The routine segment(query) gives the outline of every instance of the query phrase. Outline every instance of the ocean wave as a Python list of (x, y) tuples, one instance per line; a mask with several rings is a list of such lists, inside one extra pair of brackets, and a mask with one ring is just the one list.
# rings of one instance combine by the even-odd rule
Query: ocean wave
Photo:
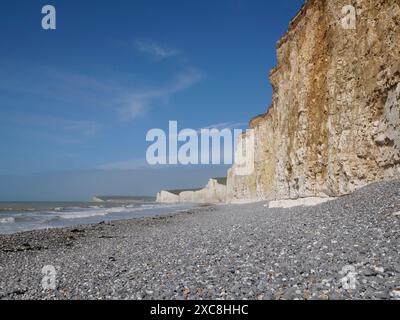
[(15, 223), (15, 218), (13, 217), (7, 217), (3, 218), (0, 218), (0, 223), (2, 224), (11, 223)]
[(134, 211), (134, 210), (131, 209), (133, 208), (120, 207), (117, 207), (113, 208), (103, 209), (105, 210), (109, 213), (118, 213)]
[(111, 214), (121, 215), (142, 211), (161, 210), (170, 208), (171, 209), (180, 208), (179, 204), (155, 204), (126, 205), (115, 207), (94, 206), (86, 207), (56, 207), (51, 210), (49, 210), (34, 212), (19, 213), (12, 219), (2, 219), (0, 223), (40, 221), (45, 221), (57, 219), (74, 219), (87, 218), (99, 216), (105, 216)]
[(160, 205), (154, 204), (156, 205), (152, 204), (143, 204), (142, 203), (141, 208), (146, 209), (150, 209), (162, 207)]
[(138, 211), (149, 210), (158, 208), (162, 208), (162, 206), (156, 205), (145, 205), (140, 207), (136, 206), (113, 207), (109, 208), (89, 208), (86, 210), (75, 211), (59, 213), (60, 212), (56, 213), (58, 218), (65, 219), (72, 219), (87, 218), (99, 216), (105, 216), (111, 214), (121, 214), (134, 212)]
[(31, 212), (38, 210), (34, 208), (25, 208), (21, 207), (23, 208), (17, 207), (8, 207), (6, 208), (0, 208), (0, 212)]
[(104, 210), (100, 211), (86, 211), (70, 212), (59, 215), (58, 218), (65, 219), (75, 219), (88, 218), (98, 216), (104, 216), (108, 214), (109, 214), (109, 212)]

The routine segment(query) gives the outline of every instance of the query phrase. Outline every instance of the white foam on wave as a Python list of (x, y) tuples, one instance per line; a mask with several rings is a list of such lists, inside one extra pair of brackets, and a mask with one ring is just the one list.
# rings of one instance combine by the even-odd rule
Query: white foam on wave
[(178, 207), (180, 206), (173, 205), (145, 204), (146, 205), (136, 206), (137, 207), (131, 206), (118, 207), (106, 208), (89, 208), (85, 210), (67, 212), (63, 212), (61, 215), (59, 211), (56, 213), (59, 218), (64, 219), (77, 219), (94, 217), (99, 216), (105, 216), (111, 214), (119, 214), (128, 213), (140, 211), (159, 209), (164, 209)]
[(117, 208), (112, 208), (104, 209), (109, 213), (118, 213), (134, 211), (132, 208), (121, 207), (115, 207)]
[(104, 216), (110, 214), (129, 212), (136, 211), (136, 210), (132, 208), (120, 207), (115, 207), (113, 208), (97, 208), (96, 210), (93, 208), (85, 210), (78, 211), (66, 212), (60, 215), (58, 215), (59, 218), (66, 219), (72, 219), (87, 218), (99, 216)]
[(162, 207), (157, 205), (151, 204), (142, 204), (141, 207), (144, 208), (151, 208)]
[(13, 217), (7, 217), (3, 218), (0, 218), (0, 223), (2, 224), (11, 223), (15, 223), (15, 218)]
[(64, 219), (73, 219), (86, 218), (98, 216), (104, 216), (108, 214), (109, 214), (109, 212), (104, 210), (97, 210), (91, 211), (87, 210), (89, 211), (78, 211), (65, 213), (57, 217)]

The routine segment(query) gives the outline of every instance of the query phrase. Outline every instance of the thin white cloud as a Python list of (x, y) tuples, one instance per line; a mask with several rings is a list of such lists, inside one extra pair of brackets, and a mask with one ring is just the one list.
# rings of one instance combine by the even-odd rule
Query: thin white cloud
[[(42, 80), (40, 83), (36, 78), (28, 77), (24, 77), (22, 68), (21, 67), (15, 75), (10, 68), (6, 74), (11, 74), (7, 77), (0, 77), (0, 89), (8, 91), (32, 95), (36, 98), (49, 99), (63, 103), (85, 105), (92, 107), (96, 106), (97, 110), (104, 111), (113, 110), (121, 120), (133, 120), (146, 114), (153, 108), (158, 105), (167, 103), (173, 96), (188, 89), (197, 83), (203, 78), (202, 73), (195, 69), (191, 68), (184, 69), (174, 75), (164, 84), (153, 84), (145, 87), (138, 81), (134, 83), (121, 83), (107, 79), (94, 77), (83, 74), (68, 72), (61, 70), (43, 67), (43, 70), (31, 67), (30, 74), (39, 74)], [(0, 63), (0, 69), (4, 65)]]
[(170, 48), (159, 44), (153, 41), (139, 41), (139, 40), (135, 42), (135, 47), (138, 51), (147, 55), (154, 59), (159, 61), (164, 60), (168, 58), (176, 56), (180, 54), (180, 51), (176, 49)]
[(190, 68), (183, 71), (175, 76), (164, 85), (154, 85), (139, 89), (139, 85), (125, 86), (120, 85), (114, 82), (98, 79), (80, 74), (58, 72), (52, 73), (52, 77), (57, 79), (58, 87), (51, 93), (58, 92), (72, 92), (71, 97), (77, 97), (84, 103), (91, 104), (96, 104), (103, 107), (111, 107), (115, 108), (121, 120), (134, 120), (148, 113), (157, 104), (161, 104), (166, 103), (176, 94), (190, 88), (197, 83), (203, 78), (203, 74), (194, 68)]
[(77, 133), (81, 136), (88, 137), (93, 137), (97, 135), (97, 134), (100, 130), (102, 126), (102, 125), (96, 122), (92, 121), (84, 121), (80, 120), (70, 121), (63, 120), (64, 122), (63, 126), (65, 131), (68, 131)]
[(145, 114), (158, 103), (166, 103), (174, 95), (191, 87), (197, 83), (202, 79), (202, 74), (195, 70), (190, 70), (180, 74), (172, 80), (166, 85), (138, 91), (139, 90), (133, 90), (128, 93), (122, 107), (120, 109), (120, 117), (124, 120), (133, 120)]
[(102, 128), (101, 124), (95, 121), (79, 120), (46, 115), (19, 113), (9, 113), (5, 114), (1, 114), (0, 121), (3, 125), (12, 125), (20, 127), (30, 134), (26, 136), (47, 137), (51, 140), (63, 142), (68, 142), (72, 143), (79, 142), (95, 137)]

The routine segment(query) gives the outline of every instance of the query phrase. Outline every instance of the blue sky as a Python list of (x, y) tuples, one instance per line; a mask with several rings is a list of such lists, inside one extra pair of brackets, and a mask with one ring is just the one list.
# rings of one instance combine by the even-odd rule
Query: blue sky
[[(172, 188), (202, 184), (208, 175), (223, 173), (226, 168), (196, 168), (194, 173), (187, 171), (181, 179), (154, 181), (151, 177), (154, 173), (143, 173), (142, 166), (148, 144), (145, 140), (146, 132), (153, 128), (168, 129), (168, 120), (177, 120), (180, 128), (198, 128), (222, 125), (243, 128), (251, 117), (266, 111), (271, 99), (271, 90), (268, 80), (268, 72), (276, 63), (275, 44), (287, 29), (290, 20), (302, 6), (303, 0), (283, 0), (276, 2), (261, 0), (185, 1), (181, 0), (159, 1), (108, 0), (86, 1), (67, 0), (60, 1), (2, 0), (0, 15), (0, 127), (2, 155), (0, 159), (0, 200), (80, 200), (103, 191), (112, 194), (151, 194), (169, 182)], [(55, 5), (57, 12), (57, 30), (46, 31), (41, 28), (41, 7), (46, 4)], [(132, 184), (118, 182), (123, 169), (126, 177), (132, 177)], [(37, 189), (34, 182), (39, 180), (42, 188)], [(108, 188), (99, 187), (99, 178)], [(172, 168), (171, 175), (180, 175)], [(62, 180), (73, 181), (64, 185)]]

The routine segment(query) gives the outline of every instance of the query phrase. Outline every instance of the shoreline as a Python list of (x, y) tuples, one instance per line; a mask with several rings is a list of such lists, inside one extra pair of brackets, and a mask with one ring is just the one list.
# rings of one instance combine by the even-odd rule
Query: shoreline
[(12, 234), (30, 231), (70, 227), (95, 224), (102, 222), (108, 222), (122, 220), (126, 220), (172, 214), (198, 207), (200, 204), (162, 204), (153, 202), (149, 203), (128, 204), (109, 203), (99, 206), (85, 205), (87, 206), (66, 206), (61, 203), (56, 208), (44, 207), (33, 208), (28, 212), (25, 210), (8, 210), (0, 213), (0, 235)]
[[(205, 205), (197, 205), (192, 208), (158, 214), (153, 216), (148, 216), (132, 218), (120, 219), (106, 221), (102, 221), (98, 223), (83, 223), (70, 226), (52, 227), (8, 233), (0, 234), (0, 253), (4, 248), (4, 243), (8, 241), (23, 242), (21, 239), (25, 239), (27, 240), (36, 238), (44, 235), (44, 239), (48, 238), (50, 234), (53, 236), (62, 236), (69, 233), (80, 233), (88, 231), (96, 231), (103, 230), (103, 227), (118, 227), (118, 225), (129, 223), (130, 224), (146, 224), (157, 221), (174, 218), (176, 216), (190, 214), (188, 215), (194, 214), (200, 211), (208, 211), (218, 206), (213, 204), (207, 204)], [(4, 249), (8, 252), (18, 251), (20, 250)], [(43, 248), (47, 249), (48, 247)]]
[[(263, 203), (198, 207), (173, 214), (56, 229), (30, 231), (11, 235), (0, 235), (0, 299), (201, 299), (288, 299), (333, 299), (398, 299), (400, 292), (400, 263), (399, 252), (400, 216), (395, 214), (400, 211), (400, 180), (370, 185), (348, 196), (311, 207), (275, 208), (266, 208)], [(44, 290), (40, 284), (43, 279), (42, 268), (49, 265), (54, 266), (56, 273), (56, 290)]]

